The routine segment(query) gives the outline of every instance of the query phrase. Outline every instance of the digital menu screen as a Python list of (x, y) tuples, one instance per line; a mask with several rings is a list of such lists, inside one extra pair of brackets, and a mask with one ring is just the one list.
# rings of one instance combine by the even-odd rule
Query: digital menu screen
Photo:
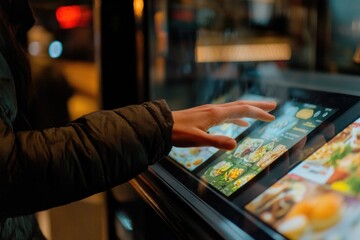
[[(193, 147), (187, 148), (173, 147), (169, 154), (170, 157), (182, 166), (191, 171), (195, 169), (210, 158), (212, 156), (220, 149), (212, 147)], [(256, 120), (252, 118), (243, 118), (250, 124), (246, 127), (245, 127), (230, 123), (225, 123), (211, 128), (207, 131), (211, 134), (218, 135), (224, 135), (232, 138), (236, 138), (238, 136), (251, 126)], [(253, 94), (244, 94), (239, 100), (261, 100), (274, 101), (276, 99)]]
[(313, 104), (291, 101), (282, 105), (276, 113), (276, 119), (270, 123), (265, 123), (250, 132), (245, 138), (240, 140), (235, 150), (225, 152), (214, 160), (208, 167), (199, 172), (199, 177), (226, 196), (230, 196), (277, 159), (284, 153), (307, 135), (329, 117), (336, 112), (336, 109), (329, 108)]
[[(173, 147), (169, 154), (170, 157), (175, 160), (187, 169), (191, 171), (197, 168), (201, 164), (207, 160), (220, 149), (213, 147), (193, 147), (187, 148)], [(226, 123), (221, 125), (212, 127), (207, 131), (211, 134), (218, 135), (223, 135), (235, 138), (248, 128), (250, 126), (243, 127), (230, 123)], [(254, 119), (244, 119), (251, 125), (254, 121)]]
[(272, 227), (290, 239), (352, 239), (360, 234), (360, 118), (353, 123), (338, 134), (330, 141), (316, 151), (277, 182), (245, 206), (247, 210)]

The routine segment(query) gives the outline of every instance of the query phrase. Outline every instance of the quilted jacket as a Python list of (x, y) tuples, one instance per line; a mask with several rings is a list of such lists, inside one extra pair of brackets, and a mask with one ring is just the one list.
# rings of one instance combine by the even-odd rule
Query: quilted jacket
[[(38, 211), (66, 204), (109, 189), (131, 179), (168, 154), (171, 148), (171, 133), (173, 122), (171, 112), (164, 100), (159, 100), (112, 110), (103, 110), (88, 114), (74, 121), (63, 127), (46, 129), (41, 131), (29, 130), (18, 130), (14, 128), (14, 122), (17, 116), (17, 108), (15, 88), (11, 75), (3, 58), (0, 62), (0, 195), (0, 236), (7, 222), (12, 222), (16, 217), (30, 215)], [(24, 216), (18, 225), (27, 220)]]

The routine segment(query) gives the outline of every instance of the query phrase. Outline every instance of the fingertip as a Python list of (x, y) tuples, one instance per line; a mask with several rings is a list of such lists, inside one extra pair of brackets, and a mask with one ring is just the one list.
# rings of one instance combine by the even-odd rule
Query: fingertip
[(269, 103), (272, 109), (275, 109), (277, 106), (277, 102), (276, 101), (273, 101), (269, 102)]
[(227, 139), (227, 140), (223, 142), (222, 149), (227, 150), (231, 150), (235, 149), (235, 148), (237, 145), (236, 141), (233, 139)]
[(275, 120), (276, 117), (274, 115), (270, 115), (269, 117), (269, 121), (271, 121)]
[(272, 114), (268, 113), (266, 113), (266, 114), (261, 117), (263, 118), (259, 118), (257, 119), (265, 122), (270, 122), (274, 121), (276, 117)]

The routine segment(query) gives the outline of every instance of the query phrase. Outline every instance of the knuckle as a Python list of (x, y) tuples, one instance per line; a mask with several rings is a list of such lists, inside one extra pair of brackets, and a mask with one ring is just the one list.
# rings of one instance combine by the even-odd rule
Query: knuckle
[(219, 108), (215, 106), (211, 106), (213, 107), (209, 107), (207, 110), (210, 116), (216, 116), (218, 114), (219, 110)]
[(245, 113), (251, 111), (251, 107), (248, 105), (243, 105), (243, 107), (242, 105), (240, 110)]

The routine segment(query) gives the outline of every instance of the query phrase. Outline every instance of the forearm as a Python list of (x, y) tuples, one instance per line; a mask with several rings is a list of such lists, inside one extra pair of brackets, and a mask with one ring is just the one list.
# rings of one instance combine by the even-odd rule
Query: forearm
[(83, 117), (62, 128), (55, 128), (42, 131), (21, 132), (4, 137), (9, 145), (13, 146), (11, 152), (2, 163), (7, 170), (1, 173), (1, 183), (5, 191), (0, 198), (1, 206), (5, 208), (0, 211), (9, 211), (8, 214), (22, 214), (65, 204), (108, 189), (116, 185), (127, 181), (146, 169), (151, 164), (159, 160), (169, 152), (172, 123), (171, 113), (164, 102), (148, 103), (141, 106), (133, 106), (115, 110), (93, 113)]

